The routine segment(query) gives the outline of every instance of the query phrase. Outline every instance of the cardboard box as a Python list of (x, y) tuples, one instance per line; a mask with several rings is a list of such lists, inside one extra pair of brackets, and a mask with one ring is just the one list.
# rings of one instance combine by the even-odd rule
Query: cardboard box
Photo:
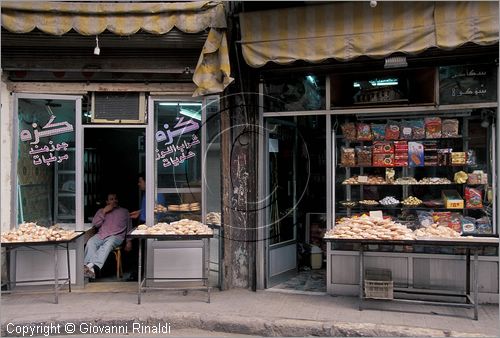
[(375, 154), (393, 154), (394, 152), (394, 146), (392, 142), (378, 141), (374, 141), (372, 147), (372, 153)]
[(445, 208), (452, 209), (463, 209), (464, 207), (464, 201), (456, 190), (443, 190), (442, 193), (442, 197), (444, 204)]
[(424, 166), (424, 148), (422, 143), (416, 142), (409, 142), (408, 145), (409, 149), (408, 153), (409, 157), (408, 160), (410, 168), (411, 167), (419, 167)]
[(394, 165), (394, 154), (373, 154), (373, 166), (376, 167), (393, 167)]

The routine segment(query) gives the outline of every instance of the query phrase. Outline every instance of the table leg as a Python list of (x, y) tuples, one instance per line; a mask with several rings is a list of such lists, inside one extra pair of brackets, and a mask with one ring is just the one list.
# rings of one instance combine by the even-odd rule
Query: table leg
[(58, 248), (57, 244), (55, 245), (54, 246), (54, 264), (55, 280), (54, 284), (55, 300), (55, 304), (58, 304), (58, 252), (57, 248)]
[(207, 261), (207, 257), (209, 257), (209, 253), (207, 256), (207, 249), (209, 239), (202, 239), (203, 247), (202, 252), (203, 272), (203, 285), (206, 286), (207, 286), (207, 279), (206, 279), (208, 275), (207, 263), (209, 267), (209, 262), (207, 262)]
[(71, 292), (71, 280), (70, 265), (69, 248), (69, 244), (67, 241), (66, 246), (67, 261), (68, 277), (68, 282), (69, 292)]
[(141, 276), (142, 268), (142, 238), (139, 238), (138, 240), (139, 244), (138, 251), (138, 304), (141, 304), (141, 292), (142, 274)]
[(359, 257), (359, 309), (361, 312), (363, 304), (364, 290), (363, 291), (364, 285), (364, 259), (363, 248), (363, 244), (360, 244)]
[(6, 290), (10, 291), (11, 289), (11, 275), (10, 271), (11, 267), (11, 249), (10, 247), (6, 247), (6, 268), (7, 266), (6, 273)]
[(208, 299), (208, 303), (210, 303), (210, 287), (209, 283), (210, 273), (210, 238), (206, 239), (207, 247), (206, 271), (206, 278), (208, 278), (204, 280), (206, 284), (205, 284), (207, 287)]
[(471, 253), (470, 248), (467, 248), (466, 251), (466, 295), (470, 295), (470, 278), (471, 274), (470, 273), (470, 255)]
[(478, 321), (478, 253), (477, 248), (474, 248), (474, 261), (473, 282), (474, 302), (474, 319)]

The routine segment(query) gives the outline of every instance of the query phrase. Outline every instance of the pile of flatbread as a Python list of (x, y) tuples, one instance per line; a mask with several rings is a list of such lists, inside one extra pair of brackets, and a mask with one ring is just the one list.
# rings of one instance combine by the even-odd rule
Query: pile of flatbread
[(206, 223), (211, 224), (221, 225), (221, 213), (219, 212), (211, 212), (206, 215)]
[(197, 221), (186, 219), (180, 219), (182, 220), (170, 223), (158, 223), (151, 227), (144, 224), (139, 225), (136, 230), (133, 231), (132, 234), (146, 234), (169, 235), (203, 235), (207, 234), (209, 235), (213, 234), (213, 230), (204, 224)]
[(33, 242), (54, 241), (58, 241), (69, 240), (75, 236), (75, 230), (68, 230), (60, 228), (56, 225), (49, 228), (44, 227), (40, 226), (33, 222), (29, 222), (27, 223), (23, 223), (19, 225), (18, 229), (7, 232), (1, 234), (1, 242), (5, 243), (14, 242)]
[(334, 228), (330, 230), (325, 234), (325, 238), (363, 239), (396, 240), (411, 240), (415, 239), (413, 232), (405, 226), (388, 219), (375, 218), (363, 215), (359, 217), (346, 217), (341, 219)]

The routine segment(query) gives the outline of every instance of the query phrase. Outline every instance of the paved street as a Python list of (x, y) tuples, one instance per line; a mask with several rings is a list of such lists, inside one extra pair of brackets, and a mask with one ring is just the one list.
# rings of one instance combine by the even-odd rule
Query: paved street
[[(194, 328), (195, 329), (179, 329), (171, 332), (167, 337), (254, 337), (254, 336), (242, 334), (222, 332), (212, 331), (203, 330)], [(159, 335), (153, 334), (136, 334), (130, 333), (125, 335), (112, 335), (115, 336), (122, 337), (140, 336), (153, 337)], [(72, 338), (88, 338), (88, 335), (71, 335)], [(51, 334), (50, 338), (55, 338), (68, 337), (66, 336), (52, 336)], [(105, 335), (97, 335), (93, 337), (110, 337)]]
[(356, 297), (334, 297), (326, 295), (298, 295), (264, 291), (254, 292), (238, 289), (220, 292), (213, 292), (210, 304), (206, 303), (206, 293), (197, 291), (184, 296), (179, 292), (148, 292), (143, 295), (142, 304), (137, 305), (137, 295), (133, 292), (81, 292), (65, 293), (60, 296), (59, 304), (52, 304), (53, 298), (51, 294), (20, 294), (3, 296), (1, 318), (3, 335), (8, 324), (21, 326), (31, 323), (68, 323), (90, 325), (98, 327), (120, 325), (131, 327), (132, 323), (141, 323), (145, 325), (169, 325), (173, 334), (181, 334), (180, 330), (189, 329), (266, 336), (305, 336), (309, 335), (326, 336), (499, 336), (499, 316), (498, 305), (481, 305), (479, 309), (479, 321), (472, 320), (472, 310), (468, 309), (389, 303), (376, 303), (392, 311), (372, 310), (358, 311)]

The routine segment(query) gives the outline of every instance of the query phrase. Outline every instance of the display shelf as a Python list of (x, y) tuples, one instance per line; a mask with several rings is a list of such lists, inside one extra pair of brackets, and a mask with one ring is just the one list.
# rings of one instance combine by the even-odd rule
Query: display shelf
[[(406, 139), (400, 135), (397, 140), (349, 140), (341, 133), (348, 130), (348, 135), (352, 137), (352, 129), (343, 129), (335, 135), (336, 146), (334, 156), (336, 163), (334, 174), (336, 183), (335, 202), (335, 208), (336, 216), (362, 213), (377, 210), (393, 217), (400, 217), (401, 215), (416, 216), (418, 211), (441, 212), (455, 212), (463, 216), (473, 216), (476, 220), (479, 214), (483, 213), (485, 208), (465, 208), (466, 193), (466, 187), (482, 187), (489, 184), (478, 184), (458, 183), (454, 182), (454, 174), (460, 171), (470, 173), (474, 170), (481, 169), (487, 173), (492, 172), (488, 166), (488, 159), (482, 147), (471, 141), (481, 129), (477, 129), (476, 116), (454, 116), (448, 117), (440, 116), (442, 120), (452, 118), (458, 120), (459, 126), (457, 136), (449, 137), (413, 139)], [(362, 205), (356, 202), (360, 200), (377, 200), (396, 194), (401, 201), (413, 195), (421, 200), (441, 199), (443, 190), (452, 190), (457, 192), (464, 204), (459, 208), (448, 208), (444, 205), (430, 206), (423, 204), (415, 206), (406, 206), (401, 204), (388, 206), (380, 205)], [(407, 119), (403, 116), (392, 118), (384, 116), (379, 119), (371, 116), (365, 121), (354, 119), (346, 118), (343, 123), (354, 123), (356, 127), (354, 138), (360, 131), (358, 123), (375, 124), (388, 124), (390, 119), (397, 122), (414, 120), (413, 116)], [(386, 149), (391, 154), (391, 161), (396, 160), (395, 165), (388, 165), (384, 163), (379, 163), (383, 156), (374, 161), (374, 145), (377, 141), (386, 142), (392, 146)], [(424, 182), (432, 178), (442, 178), (451, 181), (447, 183), (438, 180), (424, 184), (408, 181), (400, 183), (389, 183), (386, 178), (387, 174), (392, 174), (395, 180), (402, 177), (413, 177), (418, 181), (425, 178)], [(397, 141), (416, 142), (423, 144), (424, 148), (410, 153), (406, 150), (396, 150)], [(398, 154), (404, 153), (409, 156), (418, 156), (421, 165), (428, 161), (432, 165), (410, 166), (403, 161), (397, 162), (396, 158)], [(475, 162), (471, 164), (464, 161), (459, 164), (451, 163), (452, 158), (456, 163), (455, 153), (467, 153), (471, 149), (475, 151)], [(440, 163), (435, 161), (439, 149), (447, 150), (444, 158), (439, 158)], [(338, 201), (354, 201), (357, 205), (351, 206), (343, 205)], [(358, 176), (372, 177), (371, 179), (358, 182)], [(486, 188), (481, 197), (485, 201)], [(341, 148), (353, 148), (345, 152)], [(394, 174), (386, 169), (393, 169)], [(494, 215), (492, 221), (494, 225)], [(425, 128), (427, 133), (427, 124)]]
[(452, 137), (430, 138), (418, 139), (394, 139), (388, 140), (384, 139), (368, 140), (348, 140), (342, 135), (337, 135), (336, 138), (339, 139), (343, 140), (346, 142), (352, 143), (373, 142), (392, 142), (396, 141), (421, 142), (432, 141), (447, 140), (451, 140), (470, 139), (473, 137), (465, 137), (461, 135), (456, 136)]
[(383, 169), (388, 168), (406, 168), (410, 169), (423, 168), (431, 168), (435, 167), (440, 168), (449, 168), (460, 167), (475, 168), (479, 167), (477, 165), (457, 164), (453, 164), (455, 165), (436, 165), (416, 166), (345, 166), (339, 165), (339, 168), (379, 168)]
[(437, 207), (415, 206), (416, 207), (403, 206), (399, 205), (399, 206), (390, 207), (377, 205), (373, 206), (361, 206), (347, 207), (340, 205), (337, 206), (341, 209), (351, 209), (367, 210), (365, 209), (372, 210), (447, 210), (454, 211), (471, 210), (483, 210), (480, 208), (451, 208)]
[(62, 175), (63, 174), (73, 174), (76, 172), (73, 170), (59, 170), (58, 173)]
[(347, 186), (373, 186), (371, 185), (378, 186), (429, 186), (448, 185), (463, 185), (466, 183), (447, 183), (427, 184), (400, 184), (384, 183), (380, 184), (372, 183), (360, 183), (352, 184), (342, 183), (342, 185)]

